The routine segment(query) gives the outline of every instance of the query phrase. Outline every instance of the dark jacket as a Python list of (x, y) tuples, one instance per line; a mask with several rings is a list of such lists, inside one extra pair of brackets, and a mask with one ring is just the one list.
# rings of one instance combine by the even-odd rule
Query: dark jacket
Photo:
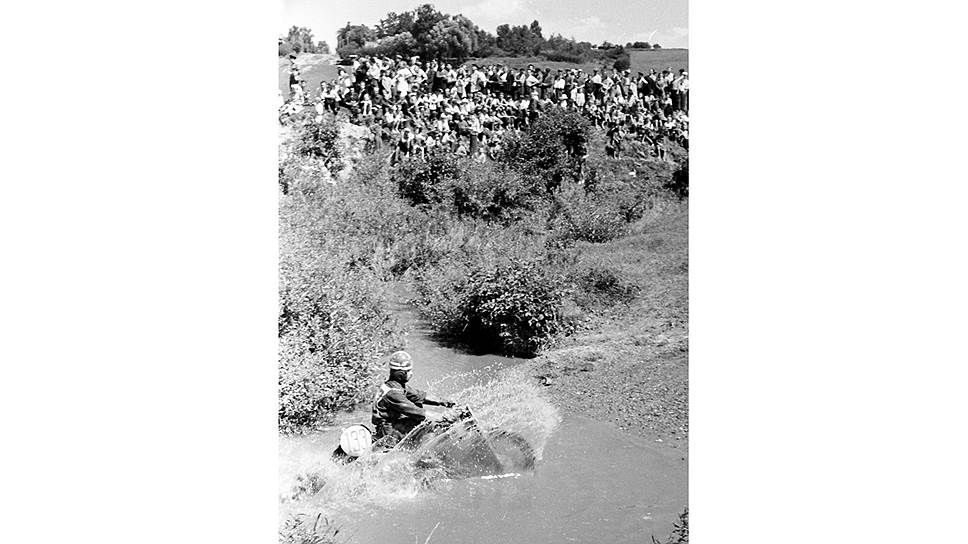
[(425, 419), (426, 415), (423, 405), (428, 394), (409, 385), (392, 380), (387, 380), (381, 387), (373, 406), (371, 421), (376, 428), (377, 437), (382, 436), (391, 427), (405, 434), (404, 428), (408, 430)]

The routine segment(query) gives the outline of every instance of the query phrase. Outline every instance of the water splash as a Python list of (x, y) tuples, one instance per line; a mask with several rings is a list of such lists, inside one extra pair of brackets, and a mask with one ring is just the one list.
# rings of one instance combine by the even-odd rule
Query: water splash
[[(373, 506), (389, 506), (420, 499), (427, 494), (441, 491), (449, 485), (446, 476), (454, 474), (425, 464), (420, 471), (414, 469), (426, 451), (404, 452), (398, 451), (361, 457), (356, 462), (345, 465), (332, 462), (330, 455), (337, 441), (338, 428), (308, 436), (284, 437), (280, 444), (280, 507), (283, 519), (301, 512), (349, 513), (368, 510)], [(432, 385), (458, 402), (470, 406), (479, 427), (485, 430), (494, 429), (523, 437), (533, 451), (536, 459), (540, 459), (547, 441), (561, 421), (560, 415), (541, 390), (516, 369), (506, 369), (489, 381), (481, 384), (479, 371), (448, 376)], [(498, 474), (482, 474), (487, 477), (510, 475)], [(452, 432), (450, 440), (461, 435)]]

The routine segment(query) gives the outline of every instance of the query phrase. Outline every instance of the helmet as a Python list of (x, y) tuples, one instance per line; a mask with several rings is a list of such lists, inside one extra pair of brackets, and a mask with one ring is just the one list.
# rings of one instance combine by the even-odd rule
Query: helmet
[(354, 425), (344, 429), (340, 437), (339, 443), (342, 450), (351, 457), (358, 457), (372, 447), (372, 435), (368, 428), (362, 425)]
[(391, 355), (389, 364), (390, 370), (400, 370), (405, 371), (412, 370), (413, 366), (411, 357), (406, 351), (397, 351)]

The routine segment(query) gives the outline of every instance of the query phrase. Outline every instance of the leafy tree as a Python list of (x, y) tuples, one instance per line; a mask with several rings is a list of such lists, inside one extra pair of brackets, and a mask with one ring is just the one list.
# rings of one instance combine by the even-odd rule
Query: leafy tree
[(343, 56), (354, 54), (368, 42), (375, 40), (376, 36), (374, 31), (365, 25), (348, 25), (337, 31), (337, 40), (338, 42), (337, 53)]
[(376, 34), (377, 38), (383, 38), (398, 35), (396, 34), (407, 33), (413, 34), (415, 21), (413, 12), (405, 12), (398, 14), (394, 12), (390, 12), (376, 27)]
[(290, 50), (297, 53), (315, 53), (317, 48), (313, 39), (312, 31), (309, 28), (293, 26), (289, 29), (287, 37), (284, 39), (284, 43), (288, 44)]
[(467, 57), (478, 48), (476, 28), (470, 20), (462, 16), (444, 19), (436, 24), (428, 36), (428, 43), (426, 51), (432, 51), (435, 56), (455, 57), (462, 60)]
[(415, 11), (415, 19), (412, 28), (411, 33), (422, 49), (421, 54), (426, 58), (434, 56), (437, 48), (432, 45), (429, 36), (431, 32), (438, 23), (445, 19), (445, 15), (436, 10), (432, 4), (425, 4), (418, 7)]
[(538, 21), (534, 20), (531, 24), (529, 28), (531, 34), (537, 37), (537, 39), (541, 40), (543, 39), (542, 34), (542, 30)]
[(316, 52), (323, 54), (330, 54), (330, 50), (329, 46), (326, 41), (319, 41), (316, 47)]
[(660, 44), (657, 43), (652, 45), (652, 48), (658, 50), (656, 49), (661, 49), (661, 48)]

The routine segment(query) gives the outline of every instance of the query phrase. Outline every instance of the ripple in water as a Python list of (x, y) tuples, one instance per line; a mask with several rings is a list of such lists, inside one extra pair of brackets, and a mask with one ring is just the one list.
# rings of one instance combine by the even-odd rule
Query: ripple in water
[[(361, 457), (356, 462), (345, 465), (333, 463), (329, 457), (338, 439), (338, 428), (332, 431), (305, 436), (286, 436), (280, 440), (280, 498), (281, 520), (301, 513), (349, 513), (367, 511), (373, 506), (389, 506), (419, 499), (426, 494), (444, 491), (450, 485), (444, 470), (431, 468), (415, 471), (413, 467), (423, 452), (395, 452)], [(479, 371), (449, 376), (432, 385), (431, 389), (470, 407), (481, 429), (498, 429), (523, 437), (531, 448), (536, 459), (541, 460), (546, 443), (561, 421), (557, 408), (547, 399), (542, 391), (517, 369), (504, 369), (495, 379), (482, 383)], [(502, 474), (476, 474), (489, 479)], [(509, 485), (513, 485), (514, 478), (508, 478)]]

